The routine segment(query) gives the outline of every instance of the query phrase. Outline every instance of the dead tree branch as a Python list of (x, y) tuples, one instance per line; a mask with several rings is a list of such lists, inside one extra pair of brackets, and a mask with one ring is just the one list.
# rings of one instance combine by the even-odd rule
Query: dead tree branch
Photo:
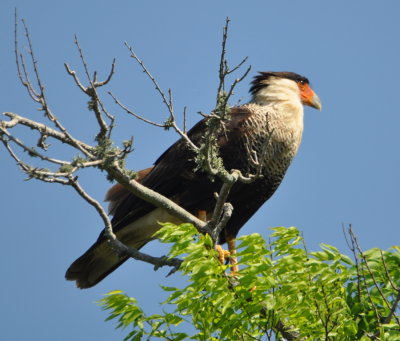
[[(76, 35), (74, 39), (88, 84), (87, 86), (67, 63), (64, 64), (66, 71), (72, 78), (75, 84), (89, 99), (89, 107), (97, 121), (98, 131), (95, 145), (88, 144), (74, 137), (54, 114), (48, 103), (26, 23), (22, 21), (29, 48), (27, 52), (32, 63), (35, 86), (31, 80), (23, 54), (19, 51), (18, 38), (18, 20), (15, 16), (15, 52), (18, 75), (32, 100), (40, 104), (46, 118), (55, 125), (53, 129), (47, 125), (11, 112), (3, 113), (10, 119), (0, 121), (0, 138), (7, 151), (29, 178), (35, 178), (45, 182), (59, 183), (73, 187), (82, 198), (95, 208), (103, 220), (106, 229), (110, 227), (110, 223), (99, 203), (93, 200), (78, 182), (75, 173), (84, 168), (94, 167), (107, 172), (110, 178), (115, 179), (137, 196), (157, 207), (161, 207), (181, 220), (192, 223), (201, 233), (209, 233), (215, 242), (231, 216), (233, 208), (227, 199), (231, 189), (237, 181), (250, 182), (260, 176), (264, 155), (258, 161), (256, 155), (254, 162), (259, 168), (256, 173), (243, 175), (239, 170), (226, 170), (219, 156), (216, 137), (224, 133), (226, 123), (229, 119), (229, 109), (228, 102), (233, 93), (235, 86), (245, 78), (250, 70), (250, 67), (225, 90), (227, 76), (238, 70), (246, 62), (247, 58), (231, 69), (226, 59), (226, 47), (229, 18), (223, 29), (222, 51), (220, 56), (218, 95), (215, 109), (207, 118), (208, 130), (202, 146), (195, 145), (190, 139), (186, 131), (186, 107), (183, 112), (184, 122), (183, 130), (178, 126), (174, 109), (172, 91), (164, 92), (148, 69), (129, 44), (125, 43), (133, 59), (138, 63), (155, 87), (170, 115), (164, 123), (157, 123), (147, 119), (126, 107), (111, 92), (110, 94), (117, 105), (129, 114), (150, 124), (165, 128), (173, 128), (195, 154), (199, 169), (204, 169), (211, 175), (220, 178), (223, 184), (221, 190), (215, 194), (216, 204), (209, 222), (205, 223), (194, 216), (169, 199), (145, 187), (135, 180), (134, 172), (126, 170), (123, 166), (124, 159), (132, 150), (132, 140), (122, 148), (112, 147), (111, 138), (115, 117), (105, 108), (97, 89), (108, 84), (115, 72), (115, 59), (113, 60), (109, 74), (104, 81), (97, 81), (97, 72), (91, 73)], [(79, 151), (80, 155), (72, 160), (62, 160), (47, 155), (26, 144), (11, 133), (11, 129), (17, 126), (25, 126), (39, 133), (38, 147), (46, 151), (47, 147), (46, 139), (54, 139)], [(10, 144), (17, 146), (24, 152), (58, 168), (53, 170), (28, 164), (19, 157)], [(110, 229), (107, 235), (111, 240), (115, 239)]]
[[(113, 232), (110, 219), (100, 203), (89, 195), (78, 181), (78, 177), (74, 174), (79, 170), (85, 168), (98, 168), (106, 171), (114, 177), (120, 179), (122, 183), (127, 183), (127, 187), (135, 192), (140, 197), (146, 198), (152, 194), (149, 190), (132, 179), (134, 174), (124, 169), (122, 163), (126, 157), (132, 150), (132, 140), (128, 140), (122, 149), (114, 147), (107, 140), (111, 135), (115, 118), (105, 108), (97, 91), (98, 88), (109, 83), (115, 71), (115, 60), (113, 60), (110, 73), (104, 81), (97, 81), (97, 71), (91, 76), (82, 50), (76, 37), (75, 41), (89, 84), (88, 86), (83, 85), (76, 72), (65, 63), (66, 71), (73, 79), (78, 88), (89, 97), (90, 109), (95, 115), (99, 129), (96, 140), (97, 145), (91, 145), (76, 138), (64, 127), (49, 107), (40, 75), (27, 25), (22, 19), (24, 33), (28, 43), (28, 52), (32, 65), (34, 78), (37, 86), (37, 90), (31, 80), (23, 54), (19, 52), (18, 37), (18, 19), (15, 14), (15, 52), (17, 69), (20, 80), (33, 101), (40, 104), (40, 110), (44, 112), (46, 119), (54, 124), (54, 129), (50, 126), (14, 113), (7, 112), (3, 113), (10, 120), (0, 120), (0, 140), (9, 154), (29, 179), (33, 178), (50, 183), (57, 183), (72, 187), (82, 199), (94, 207), (103, 221), (105, 228), (105, 233), (116, 252), (120, 254), (126, 254), (136, 259), (151, 263), (157, 268), (167, 265), (172, 267), (174, 272), (179, 266), (182, 260), (163, 257), (154, 257), (135, 250), (121, 243)], [(81, 152), (81, 155), (71, 160), (62, 160), (47, 155), (46, 139), (53, 139)], [(13, 127), (24, 126), (39, 134), (38, 146), (45, 152), (39, 152), (33, 147), (26, 144), (12, 133)], [(57, 167), (52, 170), (24, 162), (12, 145), (33, 157)], [(156, 206), (167, 207), (176, 210), (180, 207), (168, 199), (158, 195), (152, 201)], [(181, 209), (177, 215), (201, 228), (205, 223), (198, 220), (189, 213)]]
[[(219, 66), (219, 81), (215, 108), (210, 115), (205, 115), (208, 128), (203, 144), (197, 145), (190, 140), (186, 127), (186, 107), (183, 111), (183, 130), (177, 123), (171, 90), (164, 92), (144, 63), (136, 54), (131, 46), (125, 43), (130, 55), (139, 65), (152, 82), (166, 107), (168, 112), (168, 118), (162, 123), (157, 123), (147, 119), (125, 106), (116, 96), (109, 92), (115, 103), (127, 113), (149, 124), (166, 129), (173, 128), (194, 153), (198, 169), (208, 172), (212, 176), (220, 179), (222, 183), (219, 193), (215, 193), (216, 205), (208, 222), (203, 222), (171, 200), (144, 186), (135, 179), (135, 173), (124, 168), (124, 161), (132, 150), (132, 138), (125, 143), (123, 148), (114, 147), (111, 140), (115, 117), (106, 108), (97, 89), (110, 83), (115, 72), (116, 63), (114, 58), (109, 73), (104, 81), (98, 81), (97, 72), (90, 72), (82, 49), (76, 36), (74, 41), (86, 76), (86, 82), (82, 81), (76, 72), (65, 62), (66, 73), (71, 76), (74, 83), (89, 99), (89, 110), (93, 113), (98, 129), (94, 145), (83, 142), (66, 129), (49, 106), (26, 22), (22, 20), (25, 37), (28, 43), (28, 54), (33, 71), (33, 82), (30, 76), (24, 55), (19, 51), (18, 34), (18, 19), (15, 13), (15, 54), (18, 77), (32, 100), (40, 105), (40, 109), (50, 124), (46, 124), (9, 112), (3, 113), (9, 120), (0, 120), (0, 140), (9, 154), (28, 177), (51, 183), (56, 183), (72, 187), (79, 196), (96, 210), (103, 222), (105, 235), (116, 252), (152, 264), (156, 269), (163, 266), (171, 266), (173, 272), (178, 269), (182, 261), (165, 257), (154, 257), (138, 251), (120, 242), (114, 232), (110, 218), (100, 203), (87, 192), (78, 180), (77, 172), (83, 169), (96, 168), (106, 172), (110, 178), (116, 180), (136, 196), (157, 207), (162, 208), (182, 221), (192, 223), (200, 232), (210, 234), (215, 242), (231, 216), (234, 208), (227, 200), (232, 187), (239, 181), (247, 184), (260, 178), (267, 152), (270, 136), (266, 138), (265, 146), (261, 155), (254, 155), (253, 162), (254, 174), (243, 174), (238, 170), (226, 170), (219, 154), (218, 138), (226, 133), (226, 124), (230, 118), (228, 103), (236, 87), (249, 73), (251, 66), (226, 89), (227, 77), (241, 68), (247, 60), (247, 56), (235, 66), (230, 69), (226, 56), (229, 19), (227, 18), (223, 29), (222, 48)], [(80, 154), (71, 160), (62, 160), (48, 155), (49, 145), (45, 143), (48, 139), (60, 142)], [(39, 135), (37, 145), (44, 153), (25, 143), (12, 133), (14, 128), (19, 126), (27, 127)], [(23, 160), (13, 147), (50, 165), (53, 169), (38, 167)], [(289, 340), (294, 340), (298, 337), (290, 331), (279, 321), (274, 330)]]
[[(215, 243), (220, 231), (224, 228), (232, 213), (233, 209), (232, 205), (226, 202), (227, 198), (232, 187), (237, 181), (248, 183), (254, 181), (261, 176), (261, 170), (265, 155), (263, 154), (260, 159), (255, 174), (244, 175), (238, 170), (227, 170), (223, 167), (223, 163), (218, 153), (217, 136), (221, 135), (225, 130), (225, 125), (230, 118), (228, 102), (232, 95), (235, 88), (248, 74), (251, 68), (250, 65), (246, 70), (239, 78), (235, 79), (230, 86), (228, 91), (225, 91), (226, 77), (236, 71), (247, 61), (247, 57), (242, 60), (237, 66), (230, 68), (226, 57), (226, 46), (228, 35), (229, 18), (227, 18), (223, 29), (222, 48), (219, 66), (219, 84), (217, 90), (217, 98), (216, 107), (210, 115), (205, 115), (207, 120), (208, 130), (204, 139), (204, 144), (197, 146), (190, 139), (186, 131), (186, 107), (183, 112), (184, 120), (184, 125), (183, 130), (178, 126), (175, 115), (171, 89), (168, 89), (167, 94), (163, 90), (145, 64), (143, 60), (138, 57), (131, 45), (125, 42), (125, 46), (129, 49), (130, 55), (140, 66), (142, 70), (154, 85), (157, 92), (160, 96), (167, 109), (169, 116), (163, 123), (154, 122), (138, 114), (126, 106), (113, 94), (109, 93), (115, 103), (127, 113), (142, 121), (155, 126), (167, 129), (172, 127), (186, 143), (188, 147), (194, 152), (197, 165), (199, 170), (205, 170), (212, 176), (220, 178), (223, 184), (220, 193), (216, 193), (217, 202), (211, 218), (206, 226), (199, 229), (203, 232), (205, 231), (212, 236)], [(265, 145), (265, 150), (269, 142), (269, 138)], [(199, 228), (199, 224), (194, 225)]]
[(130, 53), (131, 58), (133, 58), (141, 67), (143, 71), (148, 77), (154, 85), (156, 90), (162, 98), (162, 101), (166, 106), (169, 113), (169, 116), (166, 121), (162, 124), (154, 124), (160, 126), (166, 129), (171, 128), (171, 127), (185, 140), (188, 145), (193, 151), (197, 151), (198, 147), (191, 141), (185, 132), (181, 130), (176, 122), (173, 103), (172, 98), (172, 93), (171, 89), (168, 89), (168, 99), (165, 93), (161, 88), (156, 80), (147, 68), (144, 63), (136, 54), (131, 46), (125, 41), (125, 45)]

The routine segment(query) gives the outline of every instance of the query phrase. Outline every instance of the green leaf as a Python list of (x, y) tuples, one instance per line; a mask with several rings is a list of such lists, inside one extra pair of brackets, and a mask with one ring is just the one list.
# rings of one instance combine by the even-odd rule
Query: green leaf
[[(230, 267), (219, 263), (210, 237), (199, 234), (191, 224), (174, 225), (166, 223), (157, 235), (164, 242), (172, 244), (169, 255), (179, 255), (184, 259), (180, 271), (187, 281), (181, 288), (160, 286), (168, 297), (162, 302), (165, 312), (149, 316), (137, 305), (137, 301), (120, 291), (112, 291), (98, 302), (108, 313), (107, 320), (116, 319), (117, 328), (133, 328), (125, 340), (149, 340), (155, 338), (167, 340), (180, 340), (189, 339), (207, 341), (213, 340), (262, 339), (279, 320), (298, 334), (300, 339), (326, 340), (326, 327), (329, 331), (329, 340), (370, 340), (366, 335), (378, 335), (381, 340), (400, 340), (397, 321), (394, 317), (386, 325), (381, 325), (381, 318), (389, 315), (390, 311), (382, 297), (381, 291), (388, 302), (393, 302), (398, 293), (392, 286), (388, 278), (394, 283), (400, 283), (400, 247), (393, 247), (386, 251), (373, 249), (363, 252), (370, 268), (358, 254), (357, 265), (347, 255), (341, 253), (336, 247), (323, 243), (320, 250), (310, 252), (306, 250), (300, 232), (294, 227), (287, 228), (283, 227), (274, 228), (268, 244), (258, 233), (239, 238), (238, 252), (240, 272), (234, 277), (225, 273)], [(189, 329), (194, 331), (189, 334), (183, 333)]]

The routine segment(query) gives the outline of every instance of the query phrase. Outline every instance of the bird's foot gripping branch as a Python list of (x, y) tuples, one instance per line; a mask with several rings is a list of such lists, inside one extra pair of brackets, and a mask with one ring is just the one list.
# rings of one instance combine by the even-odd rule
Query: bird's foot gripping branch
[(161, 286), (168, 298), (163, 303), (163, 313), (149, 316), (137, 305), (136, 300), (119, 291), (109, 293), (99, 302), (104, 309), (109, 311), (109, 319), (117, 319), (119, 328), (133, 328), (126, 340), (139, 340), (148, 337), (160, 337), (167, 340), (253, 340), (283, 338), (287, 340), (396, 340), (400, 337), (399, 320), (398, 316), (400, 296), (399, 280), (400, 276), (400, 247), (394, 247), (386, 251), (375, 249), (362, 252), (351, 229), (349, 231), (349, 244), (356, 258), (351, 259), (333, 246), (322, 244), (321, 250), (314, 252), (308, 251), (299, 231), (295, 228), (274, 228), (268, 243), (258, 234), (240, 237), (237, 249), (241, 267), (235, 278), (226, 274), (227, 265), (221, 264), (215, 251), (211, 237), (200, 233), (190, 224), (179, 225), (166, 224), (157, 234), (162, 242), (171, 244), (169, 257), (184, 259), (179, 270), (188, 278), (188, 284), (181, 288)]

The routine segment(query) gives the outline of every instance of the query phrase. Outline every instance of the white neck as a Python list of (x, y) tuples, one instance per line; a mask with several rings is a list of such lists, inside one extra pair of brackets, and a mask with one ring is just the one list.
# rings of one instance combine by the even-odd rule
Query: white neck
[(267, 82), (267, 86), (262, 88), (254, 94), (251, 103), (257, 104), (257, 105), (270, 107), (272, 110), (274, 118), (281, 121), (285, 121), (289, 126), (296, 125), (302, 132), (303, 122), (303, 105), (300, 98), (300, 91), (298, 85), (294, 81), (287, 79), (274, 77), (270, 77)]

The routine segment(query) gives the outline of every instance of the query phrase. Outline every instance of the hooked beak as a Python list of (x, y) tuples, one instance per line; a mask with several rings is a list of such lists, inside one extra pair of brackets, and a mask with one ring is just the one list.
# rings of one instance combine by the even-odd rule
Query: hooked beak
[(312, 97), (309, 103), (304, 103), (320, 111), (322, 110), (322, 105), (320, 100), (317, 94), (314, 92)]
[(312, 107), (321, 111), (322, 107), (321, 101), (320, 100), (318, 96), (311, 88), (308, 84), (306, 84), (300, 86), (300, 94), (303, 105), (306, 105)]

